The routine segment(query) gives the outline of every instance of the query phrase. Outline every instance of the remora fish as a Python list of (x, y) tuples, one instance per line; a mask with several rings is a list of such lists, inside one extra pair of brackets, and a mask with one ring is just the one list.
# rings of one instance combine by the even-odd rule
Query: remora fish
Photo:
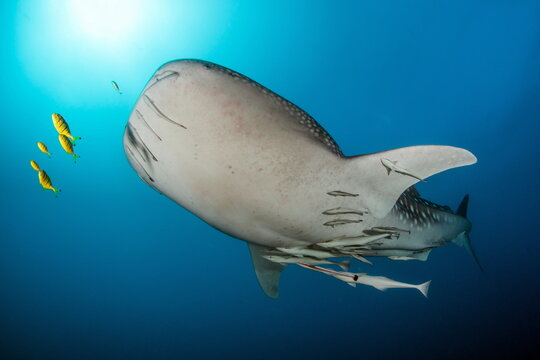
[(397, 165), (397, 161), (392, 161), (388, 159), (382, 157), (381, 162), (387, 169), (388, 176), (393, 171), (400, 174), (410, 176), (417, 179), (421, 181), (425, 181), (424, 179), (416, 175), (405, 169), (400, 167)]
[(297, 264), (309, 269), (321, 272), (335, 277), (349, 284), (362, 284), (371, 286), (381, 291), (391, 288), (413, 288), (419, 290), (427, 299), (429, 287), (431, 280), (417, 285), (396, 281), (386, 277), (380, 276), (372, 276), (362, 273), (340, 272), (316, 266), (303, 264)]
[[(411, 186), (420, 180), (449, 169), (476, 163), (476, 158), (469, 151), (455, 147), (434, 145), (406, 147), (359, 156), (344, 156), (332, 137), (308, 114), (290, 102), (241, 74), (209, 62), (194, 60), (177, 60), (164, 65), (157, 70), (143, 90), (132, 112), (123, 140), (126, 155), (132, 167), (146, 183), (221, 231), (248, 242), (258, 280), (267, 295), (277, 298), (279, 291), (279, 277), (284, 266), (261, 257), (268, 249), (308, 246), (333, 240), (380, 234), (369, 229), (392, 228), (407, 230), (369, 244), (371, 250), (402, 249), (407, 253), (456, 241), (470, 247), (468, 235), (471, 225), (462, 212), (455, 213), (421, 198)], [(338, 211), (334, 209), (359, 209), (363, 211)], [(394, 172), (388, 176), (388, 167)]]
[(347, 272), (350, 264), (350, 260), (346, 260), (339, 262), (330, 261), (330, 260), (312, 258), (308, 257), (301, 257), (282, 255), (284, 256), (274, 255), (263, 255), (264, 258), (273, 262), (281, 264), (296, 264), (300, 263), (312, 265), (318, 265), (323, 264), (332, 265), (336, 265), (340, 267)]
[(331, 248), (348, 246), (357, 245), (355, 246), (365, 245), (370, 243), (384, 238), (390, 236), (387, 234), (379, 234), (381, 235), (364, 236), (348, 238), (338, 239), (325, 242), (317, 244), (320, 246), (327, 248)]
[(290, 254), (296, 256), (309, 256), (320, 259), (338, 257), (340, 256), (329, 251), (312, 249), (301, 247), (295, 247), (291, 248), (275, 248), (284, 253)]
[(355, 274), (359, 276), (353, 282), (371, 286), (379, 290), (383, 291), (389, 288), (414, 288), (420, 291), (427, 299), (429, 287), (431, 280), (418, 285), (410, 284), (393, 280), (389, 278), (381, 276), (372, 276), (365, 274)]

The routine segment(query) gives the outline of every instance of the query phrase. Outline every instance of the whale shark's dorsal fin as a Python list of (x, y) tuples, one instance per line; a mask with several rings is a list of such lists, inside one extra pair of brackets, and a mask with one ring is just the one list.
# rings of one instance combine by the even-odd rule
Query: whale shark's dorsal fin
[(346, 175), (348, 179), (350, 186), (354, 186), (354, 191), (358, 193), (358, 198), (376, 218), (383, 218), (392, 208), (401, 194), (407, 189), (416, 183), (438, 173), (453, 168), (473, 164), (477, 161), (476, 157), (467, 150), (449, 146), (426, 145), (406, 147), (367, 155), (351, 157), (347, 159), (350, 163), (349, 170)]
[(259, 284), (267, 296), (273, 298), (277, 298), (279, 295), (279, 281), (281, 273), (285, 266), (268, 260), (262, 257), (262, 256), (267, 248), (259, 245), (248, 243), (254, 268)]

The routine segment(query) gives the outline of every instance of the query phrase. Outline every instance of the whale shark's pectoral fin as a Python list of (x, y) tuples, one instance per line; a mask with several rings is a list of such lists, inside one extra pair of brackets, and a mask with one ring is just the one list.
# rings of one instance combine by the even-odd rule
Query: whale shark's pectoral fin
[(277, 298), (279, 295), (279, 281), (281, 273), (285, 266), (275, 262), (269, 261), (261, 256), (264, 255), (267, 248), (259, 245), (252, 244), (248, 244), (250, 250), (251, 256), (255, 271), (259, 284), (267, 296), (273, 298)]
[(377, 218), (382, 218), (390, 211), (401, 194), (408, 188), (416, 183), (442, 171), (457, 167), (474, 164), (477, 160), (473, 154), (464, 149), (448, 146), (427, 145), (423, 146), (414, 146), (402, 148), (371, 154), (352, 157), (348, 158), (350, 168), (347, 174), (349, 184), (353, 186), (351, 190), (359, 195), (357, 199)]

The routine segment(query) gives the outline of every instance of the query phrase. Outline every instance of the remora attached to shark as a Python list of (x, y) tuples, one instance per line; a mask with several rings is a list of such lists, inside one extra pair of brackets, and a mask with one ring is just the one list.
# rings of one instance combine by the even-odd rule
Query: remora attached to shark
[(293, 104), (245, 76), (216, 64), (197, 60), (177, 60), (162, 65), (146, 85), (133, 110), (126, 128), (123, 143), (130, 164), (147, 184), (221, 231), (248, 243), (259, 283), (268, 296), (277, 297), (279, 293), (279, 276), (285, 264), (268, 260), (294, 256), (312, 260), (320, 253), (355, 258), (363, 261), (365, 257), (385, 257), (395, 260), (426, 259), (432, 249), (450, 242), (465, 245), (472, 254), (468, 235), (472, 225), (466, 217), (468, 197), (464, 199), (457, 213), (421, 198), (412, 185), (442, 171), (476, 163), (476, 158), (469, 151), (455, 147), (434, 145), (405, 147), (361, 156), (344, 156), (332, 137), (309, 115)]

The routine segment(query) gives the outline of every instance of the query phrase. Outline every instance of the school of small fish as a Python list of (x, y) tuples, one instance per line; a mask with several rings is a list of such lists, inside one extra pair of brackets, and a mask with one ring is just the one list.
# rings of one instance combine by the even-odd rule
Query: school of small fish
[[(73, 156), (74, 163), (79, 156), (74, 153), (73, 146), (75, 145), (75, 141), (81, 139), (80, 137), (75, 137), (71, 134), (69, 126), (63, 117), (57, 113), (53, 113), (52, 118), (53, 124), (57, 132), (59, 133), (58, 138), (61, 146), (65, 152)], [(53, 191), (55, 198), (61, 190), (54, 187), (50, 178), (46, 171), (41, 169), (37, 162), (31, 159), (30, 164), (33, 169), (38, 172), (38, 180), (43, 189)], [(38, 149), (42, 152), (48, 155), (50, 159), (52, 155), (45, 143), (41, 142), (37, 142)]]
[[(51, 116), (54, 127), (58, 133), (58, 140), (62, 148), (65, 152), (73, 157), (73, 161), (76, 162), (76, 159), (80, 157), (79, 155), (75, 154), (74, 149), (77, 140), (81, 140), (83, 138), (73, 136), (67, 122), (61, 114), (53, 112)], [(53, 185), (51, 179), (45, 171), (41, 169), (36, 161), (32, 160), (31, 159), (30, 164), (33, 169), (38, 172), (38, 177), (39, 183), (44, 190), (52, 190), (56, 196), (60, 189), (56, 189)], [(45, 143), (38, 141), (37, 146), (39, 150), (51, 158), (52, 154)], [(114, 89), (120, 94), (122, 93), (117, 82), (113, 80), (111, 83)]]

